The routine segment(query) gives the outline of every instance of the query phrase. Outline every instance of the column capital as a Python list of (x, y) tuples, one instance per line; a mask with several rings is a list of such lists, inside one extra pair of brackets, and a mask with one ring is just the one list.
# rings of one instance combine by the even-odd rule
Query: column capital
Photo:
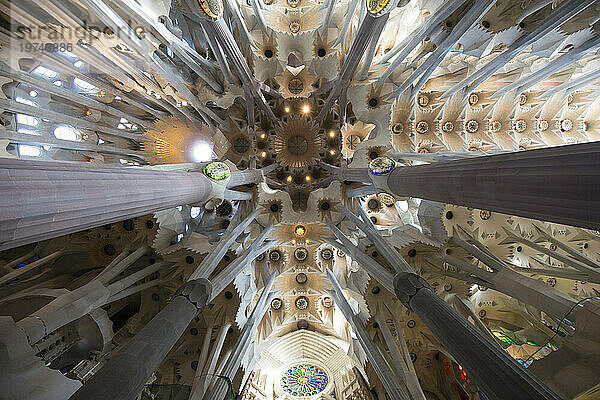
[(197, 308), (198, 312), (202, 311), (208, 302), (212, 291), (212, 286), (211, 282), (204, 278), (201, 278), (193, 280), (187, 282), (177, 290), (174, 297), (180, 296), (184, 297), (193, 305)]
[(403, 304), (406, 307), (411, 310), (410, 302), (413, 296), (416, 295), (419, 290), (424, 289), (428, 289), (433, 290), (426, 280), (417, 274), (416, 273), (400, 272), (394, 277), (394, 285), (395, 293), (398, 298)]

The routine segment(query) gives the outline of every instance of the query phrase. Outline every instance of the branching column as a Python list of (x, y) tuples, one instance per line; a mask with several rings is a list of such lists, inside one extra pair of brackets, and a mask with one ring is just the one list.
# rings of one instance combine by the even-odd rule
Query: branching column
[(140, 393), (148, 379), (160, 365), (168, 353), (183, 333), (193, 318), (204, 309), (210, 297), (212, 290), (210, 282), (203, 278), (187, 282), (182, 286), (168, 304), (117, 353), (69, 399), (73, 400), (133, 400)]
[(423, 278), (412, 272), (403, 272), (396, 275), (394, 281), (395, 293), (405, 306), (416, 313), (449, 353), (469, 372), (476, 383), (488, 398), (496, 400), (515, 399), (542, 400), (561, 399), (556, 394), (531, 373), (515, 361), (508, 353), (503, 350), (489, 337), (485, 335), (438, 296)]
[[(506, 352), (502, 350), (492, 338), (484, 334), (437, 295), (425, 280), (414, 272), (408, 263), (401, 257), (394, 256), (388, 259), (398, 273), (394, 279), (394, 291), (401, 302), (409, 309), (416, 313), (455, 360), (468, 370), (476, 384), (483, 390), (488, 398), (495, 400), (502, 400), (514, 398), (533, 400), (557, 400), (561, 398), (524, 368)], [(368, 271), (385, 287), (392, 278), (392, 274), (381, 264), (374, 265), (362, 261), (364, 253), (350, 242), (338, 228), (329, 222), (330, 230), (341, 243), (341, 248), (345, 249), (362, 264), (368, 265)], [(396, 251), (392, 245), (381, 237), (366, 215), (362, 213), (362, 221), (356, 217), (352, 219), (373, 243), (382, 254), (391, 254)], [(339, 246), (338, 241), (333, 241), (333, 246)]]
[(387, 177), (387, 189), (399, 196), (408, 196), (494, 211), (536, 219), (592, 229), (598, 229), (600, 221), (600, 208), (597, 203), (600, 193), (600, 143), (595, 142), (473, 158), (466, 160), (461, 160), (406, 167), (397, 167)]
[[(207, 201), (216, 183), (200, 172), (171, 171), (139, 167), (117, 167), (96, 165), (92, 163), (77, 163), (31, 160), (0, 159), (0, 191), (5, 201), (0, 210), (0, 250), (11, 248), (83, 230), (181, 205)], [(251, 183), (262, 178), (255, 174), (246, 174), (239, 177), (233, 172), (231, 181), (240, 184)]]
[[(272, 227), (268, 227), (260, 233), (251, 246), (209, 282), (205, 277), (197, 277), (199, 271), (209, 277), (218, 264), (212, 257), (206, 257), (193, 274), (188, 282), (184, 284), (166, 306), (94, 375), (69, 399), (74, 400), (133, 400), (138, 396), (148, 379), (159, 366), (193, 319), (231, 280), (224, 284), (224, 277), (231, 277), (231, 270), (238, 270), (240, 264), (251, 262), (258, 254), (252, 250), (261, 245), (271, 231)], [(232, 224), (222, 240), (212, 252), (219, 255), (224, 253), (231, 243), (255, 218), (256, 212), (247, 217), (241, 224), (234, 228)]]

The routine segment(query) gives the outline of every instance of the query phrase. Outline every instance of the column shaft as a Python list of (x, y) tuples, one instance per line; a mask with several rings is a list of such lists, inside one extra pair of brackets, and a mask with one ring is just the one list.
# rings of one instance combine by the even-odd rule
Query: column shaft
[(185, 283), (168, 304), (94, 375), (72, 396), (69, 400), (132, 400), (136, 398), (153, 372), (157, 369), (195, 316), (204, 309), (212, 291), (210, 282), (204, 279), (199, 279)]
[(395, 292), (404, 305), (416, 313), (455, 360), (467, 370), (475, 382), (488, 398), (495, 400), (516, 399), (541, 400), (557, 400), (561, 398), (497, 345), (492, 339), (486, 336), (439, 297), (435, 293), (424, 279), (413, 273), (399, 273), (394, 280)]
[(79, 231), (177, 206), (206, 200), (211, 192), (211, 181), (201, 173), (169, 171), (148, 168), (100, 166), (92, 164), (31, 160), (0, 159), (0, 190), (5, 200), (4, 206), (0, 208), (0, 250), (11, 248)]
[(387, 184), (391, 192), (399, 196), (408, 196), (477, 208), (591, 229), (598, 229), (600, 218), (600, 208), (597, 203), (600, 193), (600, 143), (595, 142), (525, 151), (407, 167), (397, 167), (387, 177)]

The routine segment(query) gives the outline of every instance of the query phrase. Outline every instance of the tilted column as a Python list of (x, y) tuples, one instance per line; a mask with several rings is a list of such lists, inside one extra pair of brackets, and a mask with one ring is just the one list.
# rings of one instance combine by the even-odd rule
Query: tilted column
[[(246, 321), (240, 335), (233, 347), (233, 350), (226, 360), (221, 371), (217, 374), (233, 380), (244, 356), (252, 343), (252, 339), (256, 330), (266, 311), (274, 295), (271, 291), (277, 273), (273, 272), (268, 278), (252, 312)], [(211, 385), (207, 389), (204, 395), (204, 400), (222, 399), (226, 392), (227, 388), (227, 384), (221, 377), (216, 380), (214, 378)]]
[[(32, 160), (0, 159), (0, 192), (5, 201), (0, 210), (0, 250), (11, 248), (75, 232), (185, 204), (191, 204), (205, 201), (219, 192), (213, 188), (227, 185), (227, 181), (213, 181), (203, 173), (166, 170), (141, 167), (118, 167), (97, 165), (93, 163), (79, 163)], [(241, 178), (234, 172), (230, 179), (237, 184), (251, 183), (262, 178), (255, 174), (244, 173)]]
[(518, 399), (538, 400), (561, 399), (555, 393), (530, 372), (513, 359), (510, 355), (499, 347), (490, 337), (486, 336), (437, 295), (425, 280), (415, 273), (401, 272), (394, 278), (394, 284), (396, 295), (405, 306), (416, 313), (455, 360), (467, 370), (475, 382), (488, 398), (495, 400)]
[(385, 388), (388, 395), (392, 400), (407, 400), (411, 398), (403, 386), (404, 382), (399, 382), (399, 378), (394, 372), (381, 353), (379, 349), (373, 342), (362, 322), (356, 317), (339, 284), (333, 272), (327, 268), (327, 275), (333, 287), (331, 293), (335, 303), (351, 326), (356, 335), (359, 342), (377, 375)]
[(460, 160), (407, 167), (397, 167), (387, 175), (372, 175), (375, 186), (399, 196), (408, 196), (494, 211), (530, 218), (598, 230), (600, 222), (600, 208), (597, 203), (600, 193), (600, 143), (594, 142), (472, 158), (467, 160)]
[[(400, 271), (393, 280), (394, 291), (401, 302), (410, 310), (416, 313), (454, 359), (469, 371), (477, 385), (484, 391), (487, 397), (493, 400), (517, 399), (540, 400), (557, 400), (561, 398), (498, 346), (494, 339), (484, 334), (436, 294), (426, 281), (414, 272), (410, 266), (402, 257), (399, 262), (395, 258), (388, 261), (399, 264), (394, 266), (395, 271)], [(361, 260), (361, 266), (368, 263), (362, 261), (361, 256), (365, 254), (350, 242), (333, 224), (329, 224), (329, 228), (349, 254)], [(392, 278), (391, 273), (383, 266), (377, 263), (378, 267), (369, 264), (369, 272), (385, 287)], [(383, 248), (391, 253), (393, 246), (385, 240), (375, 240), (374, 244), (381, 253)], [(365, 226), (369, 219), (365, 217), (361, 224), (361, 228), (370, 239), (375, 239), (375, 235), (381, 235)]]
[(183, 333), (193, 318), (203, 310), (209, 300), (212, 290), (212, 286), (208, 280), (200, 278), (186, 283), (178, 291), (168, 304), (117, 353), (70, 398), (70, 400), (133, 400), (140, 393), (148, 379), (160, 365), (168, 353)]

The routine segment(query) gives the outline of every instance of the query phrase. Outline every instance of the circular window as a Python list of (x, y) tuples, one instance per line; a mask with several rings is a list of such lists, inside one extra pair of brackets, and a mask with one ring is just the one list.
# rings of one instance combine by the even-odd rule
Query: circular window
[(324, 296), (322, 300), (323, 306), (326, 308), (331, 308), (333, 305), (333, 299), (329, 296)]
[(309, 303), (308, 298), (304, 296), (300, 296), (295, 300), (295, 304), (298, 309), (301, 310), (306, 310), (308, 307)]
[(281, 260), (282, 256), (281, 252), (277, 250), (273, 250), (275, 251), (271, 251), (269, 255), (269, 259), (274, 262), (277, 262)]
[(302, 261), (306, 260), (308, 255), (308, 251), (304, 248), (296, 248), (294, 252), (294, 258), (298, 261)]
[(282, 300), (279, 298), (274, 298), (271, 302), (271, 308), (275, 310), (279, 310), (282, 306)]
[(468, 99), (469, 104), (472, 106), (473, 106), (477, 104), (479, 100), (479, 96), (476, 94), (471, 94)]
[(305, 226), (301, 225), (296, 225), (294, 229), (294, 232), (297, 237), (302, 237), (306, 235), (306, 230)]
[(292, 396), (305, 397), (316, 395), (324, 390), (328, 383), (328, 378), (324, 371), (318, 367), (308, 364), (301, 364), (292, 367), (285, 371), (281, 378), (281, 385), (283, 390)]
[(289, 26), (290, 31), (293, 33), (297, 33), (300, 31), (301, 27), (299, 21), (292, 21)]
[(525, 120), (520, 119), (516, 121), (515, 120), (513, 127), (516, 132), (520, 133), (524, 132), (527, 128), (527, 124)]
[(479, 123), (475, 120), (469, 120), (466, 124), (466, 126), (465, 127), (467, 132), (471, 133), (475, 133), (479, 128)]
[(454, 129), (454, 124), (450, 121), (446, 121), (442, 126), (442, 131), (448, 133), (453, 131)]
[(307, 281), (307, 275), (304, 273), (298, 273), (295, 279), (298, 284), (305, 284)]
[(404, 128), (402, 123), (398, 122), (392, 125), (392, 132), (395, 134), (399, 134), (403, 132)]
[(395, 161), (388, 157), (378, 157), (374, 159), (369, 163), (369, 168), (372, 173), (376, 175), (384, 175), (392, 171), (395, 166)]
[(428, 122), (424, 121), (420, 121), (416, 124), (416, 128), (417, 133), (422, 134), (424, 134), (428, 132), (429, 126)]
[(374, 199), (370, 199), (367, 203), (368, 208), (371, 210), (377, 210), (379, 207), (379, 202), (378, 200), (373, 198)]
[(321, 257), (325, 260), (331, 260), (333, 257), (333, 251), (330, 249), (326, 248), (321, 251)]
[(377, 194), (377, 196), (379, 200), (380, 201), (387, 206), (390, 206), (394, 204), (395, 202), (396, 201), (394, 196), (384, 192), (381, 192)]

